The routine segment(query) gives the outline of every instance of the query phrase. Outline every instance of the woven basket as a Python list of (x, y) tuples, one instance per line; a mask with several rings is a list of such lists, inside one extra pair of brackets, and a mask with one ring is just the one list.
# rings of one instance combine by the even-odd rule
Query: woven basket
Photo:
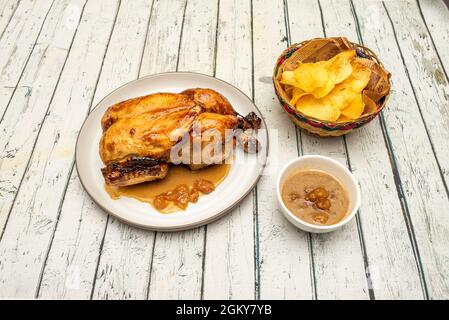
[[(333, 136), (341, 136), (361, 127), (373, 120), (381, 111), (385, 106), (390, 94), (390, 92), (378, 102), (377, 109), (375, 112), (363, 116), (356, 120), (345, 122), (335, 122), (320, 120), (306, 115), (297, 110), (294, 106), (290, 105), (289, 100), (285, 98), (285, 94), (281, 94), (283, 90), (280, 80), (284, 65), (294, 52), (298, 50), (311, 41), (318, 40), (321, 38), (317, 38), (297, 43), (292, 45), (283, 52), (277, 60), (274, 70), (273, 81), (276, 94), (283, 108), (287, 113), (291, 120), (300, 128), (313, 135), (322, 137)], [(369, 49), (359, 44), (347, 41), (356, 51), (358, 56), (364, 58), (369, 59), (376, 62), (383, 67), (383, 65), (376, 55)]]

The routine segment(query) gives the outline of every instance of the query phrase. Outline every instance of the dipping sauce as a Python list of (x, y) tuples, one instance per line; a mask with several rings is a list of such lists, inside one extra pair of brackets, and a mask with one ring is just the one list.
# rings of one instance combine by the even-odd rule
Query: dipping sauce
[(345, 217), (348, 211), (349, 205), (349, 199), (346, 191), (338, 179), (323, 171), (310, 169), (299, 171), (295, 173), (286, 179), (282, 187), (282, 199), (287, 208), (297, 217), (306, 222), (317, 225), (332, 225), (337, 223)]
[(188, 204), (197, 202), (201, 195), (213, 192), (218, 185), (224, 180), (230, 170), (231, 164), (217, 164), (198, 170), (193, 171), (183, 165), (171, 166), (166, 177), (164, 179), (125, 187), (105, 186), (106, 190), (113, 200), (124, 196), (136, 199), (150, 204), (156, 209), (162, 213), (170, 213), (181, 210), (185, 210), (188, 206)]

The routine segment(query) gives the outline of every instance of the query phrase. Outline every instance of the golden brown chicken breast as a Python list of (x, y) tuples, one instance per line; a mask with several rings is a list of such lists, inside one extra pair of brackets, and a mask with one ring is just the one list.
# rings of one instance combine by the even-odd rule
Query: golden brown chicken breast
[(153, 114), (170, 109), (175, 109), (181, 107), (191, 108), (195, 106), (195, 102), (191, 99), (182, 94), (170, 93), (157, 93), (131, 99), (118, 103), (108, 108), (102, 119), (102, 127), (105, 132), (111, 125), (120, 119), (128, 119), (144, 113), (149, 113)]

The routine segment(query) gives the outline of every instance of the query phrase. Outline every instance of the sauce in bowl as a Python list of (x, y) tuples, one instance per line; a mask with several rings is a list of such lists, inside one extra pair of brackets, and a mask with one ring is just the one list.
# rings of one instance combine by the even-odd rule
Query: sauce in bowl
[(317, 225), (332, 225), (338, 223), (347, 215), (349, 207), (349, 199), (346, 191), (338, 179), (323, 171), (312, 169), (299, 171), (286, 178), (282, 186), (282, 200), (290, 212), (305, 222)]

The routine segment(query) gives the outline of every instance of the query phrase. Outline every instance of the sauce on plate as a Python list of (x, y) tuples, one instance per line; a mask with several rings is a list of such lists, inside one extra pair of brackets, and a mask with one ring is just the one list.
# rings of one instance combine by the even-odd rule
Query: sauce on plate
[(171, 166), (166, 177), (160, 180), (125, 187), (105, 186), (107, 193), (114, 199), (118, 199), (123, 196), (136, 199), (150, 204), (156, 209), (162, 213), (169, 213), (186, 209), (189, 203), (195, 203), (201, 195), (211, 193), (225, 178), (230, 170), (231, 164), (217, 164), (198, 170), (193, 171), (183, 165)]
[(347, 193), (343, 186), (338, 179), (323, 171), (310, 169), (299, 171), (295, 173), (286, 179), (282, 187), (282, 199), (287, 208), (297, 217), (306, 222), (317, 225), (332, 225), (337, 223), (345, 217), (349, 208), (349, 201)]

